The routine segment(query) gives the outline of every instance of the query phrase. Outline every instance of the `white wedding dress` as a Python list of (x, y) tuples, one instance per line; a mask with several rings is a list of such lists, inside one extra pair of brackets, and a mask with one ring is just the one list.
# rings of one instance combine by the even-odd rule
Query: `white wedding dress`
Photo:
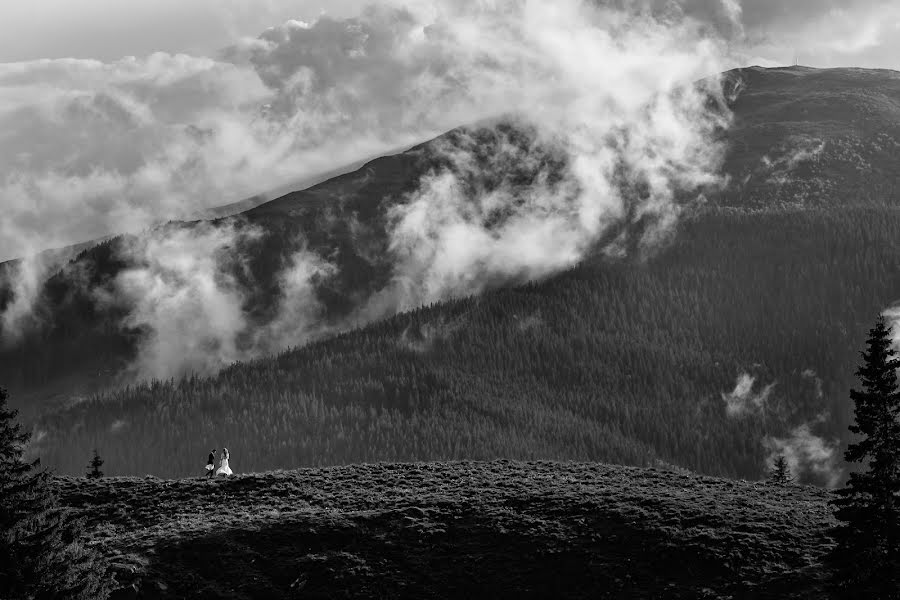
[(229, 466), (229, 457), (223, 456), (221, 460), (220, 465), (217, 471), (216, 470), (216, 475), (232, 475), (232, 471)]

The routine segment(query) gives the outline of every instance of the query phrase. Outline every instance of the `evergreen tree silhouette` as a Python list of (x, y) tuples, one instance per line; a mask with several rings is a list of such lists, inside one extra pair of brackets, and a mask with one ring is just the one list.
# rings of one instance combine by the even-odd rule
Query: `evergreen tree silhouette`
[(94, 450), (94, 455), (87, 467), (89, 470), (87, 474), (87, 478), (91, 479), (95, 479), (102, 478), (104, 475), (100, 468), (104, 464), (104, 460), (99, 456), (97, 449)]
[(848, 462), (864, 463), (868, 470), (851, 473), (846, 487), (837, 491), (837, 498), (831, 501), (840, 524), (829, 532), (837, 543), (828, 558), (836, 591), (844, 597), (899, 598), (900, 593), (900, 485), (900, 396), (896, 371), (900, 363), (892, 346), (891, 331), (882, 316), (870, 332), (866, 351), (861, 354), (865, 362), (857, 371), (863, 390), (852, 390), (850, 395), (855, 404), (855, 422), (849, 430), (862, 438), (848, 446), (845, 457)]
[(783, 486), (789, 484), (793, 479), (791, 476), (789, 467), (786, 459), (784, 455), (779, 455), (774, 462), (770, 474), (770, 481), (777, 485)]
[(0, 599), (102, 599), (108, 597), (112, 581), (106, 564), (95, 551), (80, 544), (78, 540), (82, 532), (80, 523), (69, 518), (67, 512), (60, 507), (49, 483), (49, 474), (45, 471), (38, 471), (39, 461), (27, 462), (23, 460), (23, 449), (31, 437), (15, 420), (18, 412), (7, 408), (7, 392), (0, 387)]

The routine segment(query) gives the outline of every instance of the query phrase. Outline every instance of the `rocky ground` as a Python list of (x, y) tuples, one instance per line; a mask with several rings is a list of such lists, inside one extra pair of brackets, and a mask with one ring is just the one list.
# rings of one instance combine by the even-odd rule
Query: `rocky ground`
[(533, 597), (600, 598), (821, 598), (821, 558), (829, 543), (824, 530), (833, 523), (825, 490), (809, 487), (775, 487), (763, 483), (726, 480), (667, 471), (595, 464), (497, 461), (411, 464), (382, 464), (250, 474), (212, 480), (139, 478), (57, 478), (61, 500), (86, 519), (92, 538), (111, 558), (119, 583), (118, 598), (510, 598)]

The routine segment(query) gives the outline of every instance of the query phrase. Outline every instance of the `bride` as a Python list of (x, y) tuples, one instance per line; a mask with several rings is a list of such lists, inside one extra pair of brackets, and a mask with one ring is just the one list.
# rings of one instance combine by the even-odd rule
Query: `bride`
[(218, 470), (216, 471), (216, 475), (232, 475), (232, 471), (229, 466), (229, 462), (230, 454), (227, 448), (223, 447), (223, 451), (222, 456)]

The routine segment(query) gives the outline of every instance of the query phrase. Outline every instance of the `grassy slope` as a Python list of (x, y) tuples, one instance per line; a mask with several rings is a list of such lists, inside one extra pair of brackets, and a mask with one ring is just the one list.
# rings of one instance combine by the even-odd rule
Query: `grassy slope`
[(828, 545), (824, 532), (831, 522), (826, 491), (809, 487), (774, 488), (763, 484), (598, 464), (489, 462), (383, 464), (277, 472), (208, 481), (114, 478), (91, 481), (69, 478), (57, 479), (63, 501), (85, 517), (95, 537), (115, 563), (122, 587), (134, 583), (144, 597), (251, 598), (430, 597), (651, 597), (655, 598), (748, 597), (821, 597), (819, 562)]

